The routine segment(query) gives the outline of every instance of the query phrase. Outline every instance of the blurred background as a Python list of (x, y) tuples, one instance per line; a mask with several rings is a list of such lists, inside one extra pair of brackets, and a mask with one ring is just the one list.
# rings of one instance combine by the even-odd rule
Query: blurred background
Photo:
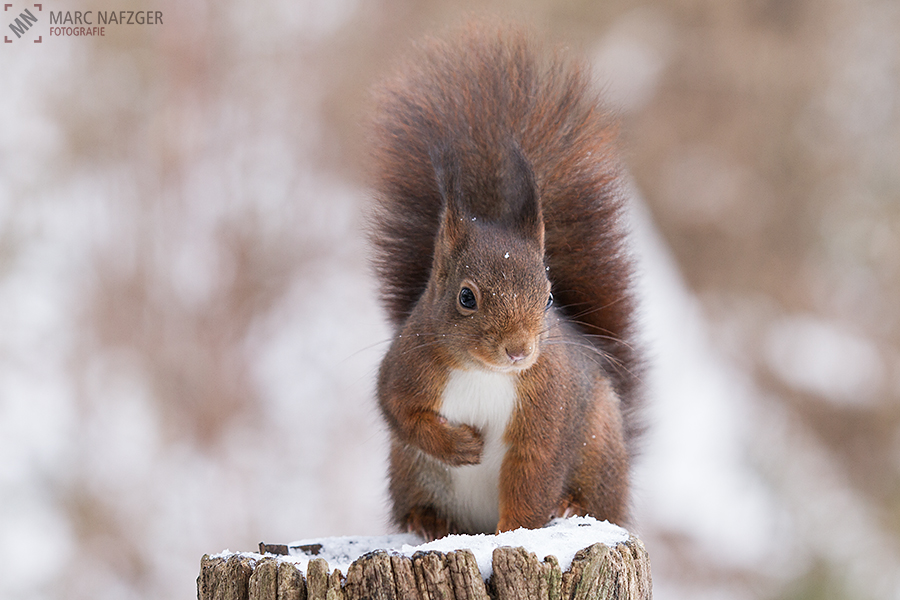
[[(474, 9), (526, 20), (550, 39), (587, 55), (622, 122), (622, 142), (635, 193), (632, 227), (641, 274), (642, 323), (653, 367), (647, 377), (649, 430), (636, 474), (636, 527), (651, 555), (656, 598), (900, 599), (900, 4), (893, 0), (670, 0), (427, 2), (404, 0), (141, 1), (133, 5), (85, 0), (45, 4), (34, 31), (44, 42), (3, 44), (0, 54), (0, 598), (192, 598), (201, 555), (319, 536), (387, 533), (385, 484), (386, 436), (373, 402), (374, 376), (389, 335), (369, 272), (363, 231), (368, 195), (363, 167), (367, 90), (424, 33), (445, 31)], [(162, 10), (163, 25), (113, 26), (100, 38), (48, 38), (48, 10)]]

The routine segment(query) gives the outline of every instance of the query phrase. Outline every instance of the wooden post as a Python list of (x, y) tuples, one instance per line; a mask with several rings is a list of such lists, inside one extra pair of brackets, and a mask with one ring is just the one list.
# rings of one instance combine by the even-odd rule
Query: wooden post
[[(580, 550), (564, 573), (556, 558), (551, 555), (542, 560), (524, 548), (502, 547), (494, 549), (492, 558), (493, 574), (487, 582), (483, 580), (473, 553), (464, 549), (448, 552), (419, 552), (409, 557), (391, 551), (379, 550), (364, 555), (351, 564), (345, 577), (338, 569), (331, 570), (325, 560), (318, 558), (309, 561), (305, 575), (287, 556), (254, 554), (204, 555), (201, 561), (201, 571), (197, 580), (198, 600), (574, 600), (650, 600), (652, 595), (649, 558), (641, 541), (634, 536), (612, 547), (599, 543)], [(271, 547), (261, 546), (264, 551)]]

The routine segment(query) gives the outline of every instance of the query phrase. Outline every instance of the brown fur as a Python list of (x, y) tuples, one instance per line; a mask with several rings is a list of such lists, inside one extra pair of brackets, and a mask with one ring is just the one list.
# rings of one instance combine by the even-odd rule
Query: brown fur
[[(451, 369), (509, 370), (516, 374), (516, 406), (503, 436), (507, 448), (500, 471), (499, 530), (542, 526), (554, 515), (575, 512), (625, 524), (628, 518), (628, 470), (638, 427), (635, 420), (640, 362), (633, 340), (632, 266), (623, 251), (622, 188), (614, 148), (615, 129), (591, 88), (587, 68), (557, 52), (543, 53), (524, 32), (510, 28), (472, 25), (448, 42), (428, 39), (394, 77), (377, 90), (378, 116), (374, 125), (373, 152), (378, 204), (372, 235), (384, 302), (398, 335), (383, 362), (379, 378), (379, 401), (392, 435), (390, 485), (395, 523), (433, 537), (463, 529), (437, 500), (447, 484), (446, 467), (480, 463), (483, 444), (481, 433), (467, 424), (450, 423), (441, 416), (442, 396)], [(462, 287), (470, 287), (479, 306), (472, 314), (458, 301)], [(551, 288), (555, 307), (544, 310)]]

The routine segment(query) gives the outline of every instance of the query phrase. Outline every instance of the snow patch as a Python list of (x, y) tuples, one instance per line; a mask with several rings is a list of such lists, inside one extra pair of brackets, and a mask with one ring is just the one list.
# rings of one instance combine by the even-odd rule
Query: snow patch
[(876, 345), (869, 340), (849, 332), (846, 327), (807, 315), (796, 315), (783, 318), (774, 324), (767, 333), (766, 346), (766, 359), (773, 372), (791, 387), (823, 397), (837, 404), (849, 405), (870, 403), (877, 398), (885, 379), (885, 368)]
[[(532, 530), (523, 528), (494, 535), (451, 535), (425, 544), (416, 534), (399, 534), (380, 536), (334, 537), (303, 540), (289, 544), (290, 555), (278, 557), (293, 563), (305, 573), (310, 561), (317, 558), (326, 560), (330, 569), (340, 569), (345, 576), (349, 567), (359, 557), (376, 550), (384, 550), (390, 553), (411, 557), (417, 553), (435, 551), (446, 553), (462, 549), (470, 550), (474, 555), (483, 578), (487, 580), (492, 573), (492, 557), (494, 549), (502, 547), (521, 547), (534, 554), (541, 560), (550, 555), (556, 556), (563, 573), (569, 568), (576, 553), (580, 550), (598, 543), (613, 547), (628, 540), (630, 536), (629, 531), (605, 521), (599, 521), (591, 517), (572, 517), (567, 519), (555, 519), (547, 527)], [(318, 555), (303, 553), (300, 547), (322, 546)], [(224, 557), (233, 554), (227, 550), (213, 557)], [(259, 557), (258, 553), (245, 555)]]
[(597, 543), (602, 543), (611, 547), (629, 540), (629, 533), (624, 529), (605, 521), (598, 521), (591, 517), (573, 517), (568, 519), (555, 519), (548, 527), (532, 530), (522, 528), (494, 535), (453, 535), (417, 546), (404, 545), (401, 549), (402, 555), (411, 556), (419, 551), (439, 551), (444, 553), (463, 548), (471, 550), (479, 566), (482, 576), (486, 580), (492, 574), (492, 556), (494, 549), (501, 547), (521, 547), (536, 554), (540, 560), (550, 555), (556, 556), (562, 570), (566, 571), (570, 566), (573, 558), (578, 551)]

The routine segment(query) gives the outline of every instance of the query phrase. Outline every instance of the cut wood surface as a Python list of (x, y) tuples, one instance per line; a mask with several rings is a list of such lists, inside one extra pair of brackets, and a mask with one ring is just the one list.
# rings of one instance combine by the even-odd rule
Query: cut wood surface
[(491, 562), (492, 569), (487, 582), (471, 549), (448, 551), (418, 551), (408, 556), (393, 550), (376, 550), (360, 556), (350, 564), (345, 575), (337, 568), (331, 569), (325, 559), (314, 557), (322, 547), (308, 551), (304, 572), (294, 556), (285, 555), (296, 547), (260, 544), (265, 554), (240, 553), (203, 556), (197, 584), (199, 600), (490, 600), (611, 600), (650, 599), (652, 595), (649, 557), (641, 541), (633, 536), (612, 546), (596, 543), (577, 552), (567, 569), (563, 570), (555, 555), (539, 559), (535, 553), (520, 547), (501, 546), (494, 549)]

